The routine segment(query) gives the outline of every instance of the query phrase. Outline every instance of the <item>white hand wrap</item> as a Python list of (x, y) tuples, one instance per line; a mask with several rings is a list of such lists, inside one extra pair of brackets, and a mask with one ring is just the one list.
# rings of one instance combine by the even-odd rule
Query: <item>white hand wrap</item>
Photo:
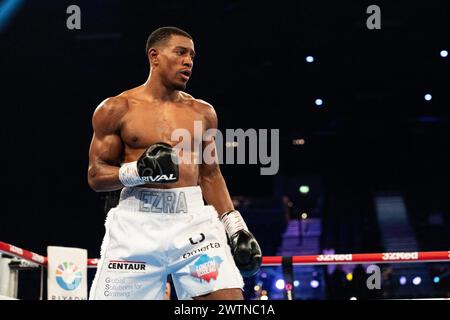
[(240, 213), (236, 210), (232, 210), (225, 213), (219, 218), (224, 225), (227, 233), (229, 237), (233, 236), (235, 233), (241, 230), (245, 230), (248, 231), (248, 230), (247, 226)]
[(120, 167), (119, 172), (119, 179), (124, 186), (129, 187), (145, 184), (144, 180), (139, 176), (137, 168), (137, 161), (126, 163), (125, 163)]

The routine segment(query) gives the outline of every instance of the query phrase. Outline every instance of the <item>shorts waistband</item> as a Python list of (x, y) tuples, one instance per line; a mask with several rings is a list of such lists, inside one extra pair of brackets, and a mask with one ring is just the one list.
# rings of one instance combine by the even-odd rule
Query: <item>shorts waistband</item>
[(162, 189), (139, 187), (126, 187), (122, 189), (118, 206), (118, 208), (125, 208), (128, 210), (152, 213), (170, 214), (189, 213), (191, 210), (203, 207), (204, 203), (201, 188), (198, 186), (193, 186), (191, 187), (187, 187), (167, 189)]

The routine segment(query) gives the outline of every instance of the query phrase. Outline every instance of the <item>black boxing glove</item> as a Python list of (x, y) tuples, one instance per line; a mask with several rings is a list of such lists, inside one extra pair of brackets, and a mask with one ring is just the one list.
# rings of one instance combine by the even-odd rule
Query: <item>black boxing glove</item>
[(223, 214), (220, 218), (221, 221), (224, 225), (229, 241), (234, 260), (243, 277), (250, 277), (256, 274), (260, 269), (262, 261), (262, 253), (260, 247), (255, 238), (248, 229), (239, 211), (235, 210), (231, 210)]
[(179, 177), (178, 161), (175, 153), (173, 149), (169, 144), (160, 142), (152, 145), (141, 155), (137, 161), (127, 163), (123, 164), (119, 170), (119, 179), (123, 185), (129, 187), (151, 183), (172, 183), (178, 181)]

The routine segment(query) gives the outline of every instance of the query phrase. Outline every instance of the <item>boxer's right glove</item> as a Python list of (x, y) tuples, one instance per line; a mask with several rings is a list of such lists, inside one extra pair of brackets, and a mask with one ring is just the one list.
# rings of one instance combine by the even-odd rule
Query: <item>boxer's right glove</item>
[(160, 142), (152, 145), (141, 155), (137, 161), (127, 163), (123, 164), (119, 170), (119, 179), (123, 185), (129, 187), (151, 183), (172, 183), (178, 181), (179, 177), (178, 161), (173, 161), (177, 159), (173, 149), (169, 144)]
[(228, 236), (232, 254), (236, 265), (244, 277), (250, 277), (254, 275), (259, 271), (262, 261), (262, 253), (260, 247), (255, 238), (250, 232), (247, 227), (246, 224), (238, 210), (232, 210), (223, 214), (220, 218), (221, 222), (224, 224), (227, 235)]

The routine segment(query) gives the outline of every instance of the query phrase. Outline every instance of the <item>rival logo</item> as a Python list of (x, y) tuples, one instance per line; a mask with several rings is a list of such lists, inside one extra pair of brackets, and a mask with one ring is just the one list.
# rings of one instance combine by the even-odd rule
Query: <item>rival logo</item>
[(169, 177), (166, 175), (158, 175), (154, 177), (150, 176), (145, 176), (141, 177), (144, 182), (158, 182), (163, 180), (166, 181), (170, 181), (177, 180), (177, 178), (173, 175), (175, 174), (170, 174)]
[(108, 265), (108, 269), (111, 270), (116, 270), (137, 271), (145, 271), (146, 269), (146, 264), (143, 262), (128, 261), (114, 260), (110, 260)]

